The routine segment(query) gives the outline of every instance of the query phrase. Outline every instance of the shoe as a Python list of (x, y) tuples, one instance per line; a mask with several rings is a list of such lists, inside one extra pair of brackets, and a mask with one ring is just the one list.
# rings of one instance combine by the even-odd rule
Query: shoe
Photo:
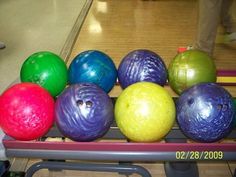
[(2, 42), (0, 42), (0, 49), (4, 49), (6, 47), (4, 43)]
[(210, 56), (211, 57), (213, 57), (213, 54), (207, 52), (203, 50), (202, 50), (190, 45), (191, 46), (184, 47), (180, 47), (177, 49), (177, 53), (181, 53), (186, 51), (189, 50), (198, 50), (204, 52)]
[(179, 53), (185, 52), (185, 51), (194, 49), (194, 47), (192, 46), (188, 46), (186, 47), (179, 47), (177, 51)]
[(6, 175), (10, 167), (10, 163), (7, 159), (7, 161), (0, 161), (0, 176), (3, 177), (8, 176)]
[(236, 32), (232, 32), (234, 33), (225, 34), (224, 37), (224, 42), (227, 43), (232, 43), (230, 42), (236, 43)]

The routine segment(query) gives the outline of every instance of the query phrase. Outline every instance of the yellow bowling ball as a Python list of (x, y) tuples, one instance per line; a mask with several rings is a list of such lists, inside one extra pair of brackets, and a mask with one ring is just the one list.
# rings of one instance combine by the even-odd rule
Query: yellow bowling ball
[(115, 106), (115, 118), (117, 125), (123, 134), (129, 139), (133, 141), (140, 142), (153, 142), (162, 139), (171, 129), (174, 123), (176, 111), (174, 102), (172, 98), (166, 90), (162, 87), (156, 84), (148, 82), (138, 82), (127, 87), (120, 95), (117, 99)]

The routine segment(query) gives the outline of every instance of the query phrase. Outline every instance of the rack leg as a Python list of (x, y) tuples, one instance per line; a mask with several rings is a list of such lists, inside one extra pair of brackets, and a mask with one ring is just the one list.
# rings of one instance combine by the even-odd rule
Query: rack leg
[(164, 166), (165, 168), (165, 172), (167, 177), (199, 177), (198, 169), (196, 163), (194, 162), (165, 162)]
[(34, 173), (41, 169), (49, 169), (60, 170), (58, 169), (71, 170), (90, 171), (110, 172), (127, 173), (136, 173), (143, 177), (151, 177), (151, 174), (144, 168), (140, 166), (134, 165), (129, 165), (109, 164), (91, 164), (83, 163), (63, 162), (49, 162), (43, 161), (33, 164), (26, 172), (26, 176), (24, 177), (32, 177)]
[[(119, 162), (119, 165), (132, 165), (132, 162)], [(129, 173), (125, 172), (126, 173), (119, 172), (119, 174), (124, 175), (127, 177), (130, 175), (132, 175), (132, 173), (130, 171)]]
[[(165, 162), (164, 164), (165, 172), (167, 177), (199, 177), (198, 167), (197, 166), (196, 162)], [(169, 143), (186, 143), (186, 140), (184, 139), (166, 139), (166, 142)]]

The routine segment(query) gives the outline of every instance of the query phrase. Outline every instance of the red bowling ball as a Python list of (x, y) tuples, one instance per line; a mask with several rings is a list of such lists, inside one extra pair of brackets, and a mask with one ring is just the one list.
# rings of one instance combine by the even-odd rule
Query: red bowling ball
[(0, 97), (0, 126), (5, 133), (15, 139), (20, 140), (33, 140), (38, 138), (46, 134), (53, 124), (54, 120), (54, 100), (48, 91), (36, 84), (32, 83), (20, 83), (15, 85), (14, 85), (7, 89)]

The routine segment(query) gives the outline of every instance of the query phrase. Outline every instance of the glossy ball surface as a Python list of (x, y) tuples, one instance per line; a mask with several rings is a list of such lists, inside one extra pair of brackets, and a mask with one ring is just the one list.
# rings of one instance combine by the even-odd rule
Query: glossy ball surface
[(110, 126), (114, 119), (113, 103), (107, 94), (101, 88), (94, 84), (88, 83), (84, 84), (75, 84), (68, 87), (58, 98), (56, 102), (55, 110), (56, 114), (56, 123), (59, 129), (63, 135), (75, 141), (90, 141), (95, 140), (101, 137), (109, 130)]
[(233, 121), (235, 112), (233, 102), (232, 96), (222, 87), (216, 84), (212, 83), (202, 83), (194, 86), (186, 90), (181, 94), (176, 103), (177, 113), (177, 120), (180, 128), (186, 136), (194, 140), (202, 142), (214, 142), (219, 140), (223, 138), (228, 135), (231, 131), (233, 127)]
[(159, 140), (165, 136), (171, 129), (175, 120), (175, 107), (174, 102), (172, 98), (166, 90), (162, 87), (156, 84), (149, 82), (138, 82), (127, 87), (120, 95), (117, 100), (115, 104), (115, 118), (117, 125), (120, 129), (123, 134), (129, 139), (133, 141), (140, 142), (153, 142)]
[(113, 87), (116, 82), (117, 76), (117, 70), (111, 58), (103, 52), (94, 50), (89, 50), (81, 53), (76, 56), (73, 60), (69, 67), (69, 82), (70, 84), (81, 83), (93, 83), (97, 85), (103, 89), (104, 91), (108, 93)]
[(167, 69), (161, 57), (155, 53), (149, 50), (141, 49), (137, 50), (135, 50), (127, 54), (122, 60), (118, 68), (118, 76), (119, 82), (121, 86), (123, 89), (132, 84), (143, 81), (152, 82), (160, 85), (163, 86), (166, 84), (167, 80)]
[(51, 52), (45, 51), (41, 51), (43, 52), (38, 52), (33, 54), (27, 58), (21, 67), (20, 76), (22, 82), (30, 82), (38, 84), (50, 92), (50, 94), (54, 97), (61, 93), (64, 89), (66, 86), (68, 78), (67, 67), (64, 61), (57, 55)]
[(234, 121), (234, 127), (236, 127), (236, 98), (233, 99), (235, 112)]
[(178, 94), (179, 94), (184, 90), (196, 84), (206, 82), (216, 82), (216, 68), (213, 59), (210, 57), (204, 52), (196, 50), (187, 50), (187, 51), (177, 54), (171, 62), (168, 68), (168, 81), (171, 88)]
[(54, 122), (54, 101), (50, 94), (43, 88), (36, 84), (32, 83), (21, 83), (12, 86), (5, 91), (0, 97), (0, 126), (6, 134), (18, 140), (33, 140), (38, 138), (42, 136), (48, 132)]

